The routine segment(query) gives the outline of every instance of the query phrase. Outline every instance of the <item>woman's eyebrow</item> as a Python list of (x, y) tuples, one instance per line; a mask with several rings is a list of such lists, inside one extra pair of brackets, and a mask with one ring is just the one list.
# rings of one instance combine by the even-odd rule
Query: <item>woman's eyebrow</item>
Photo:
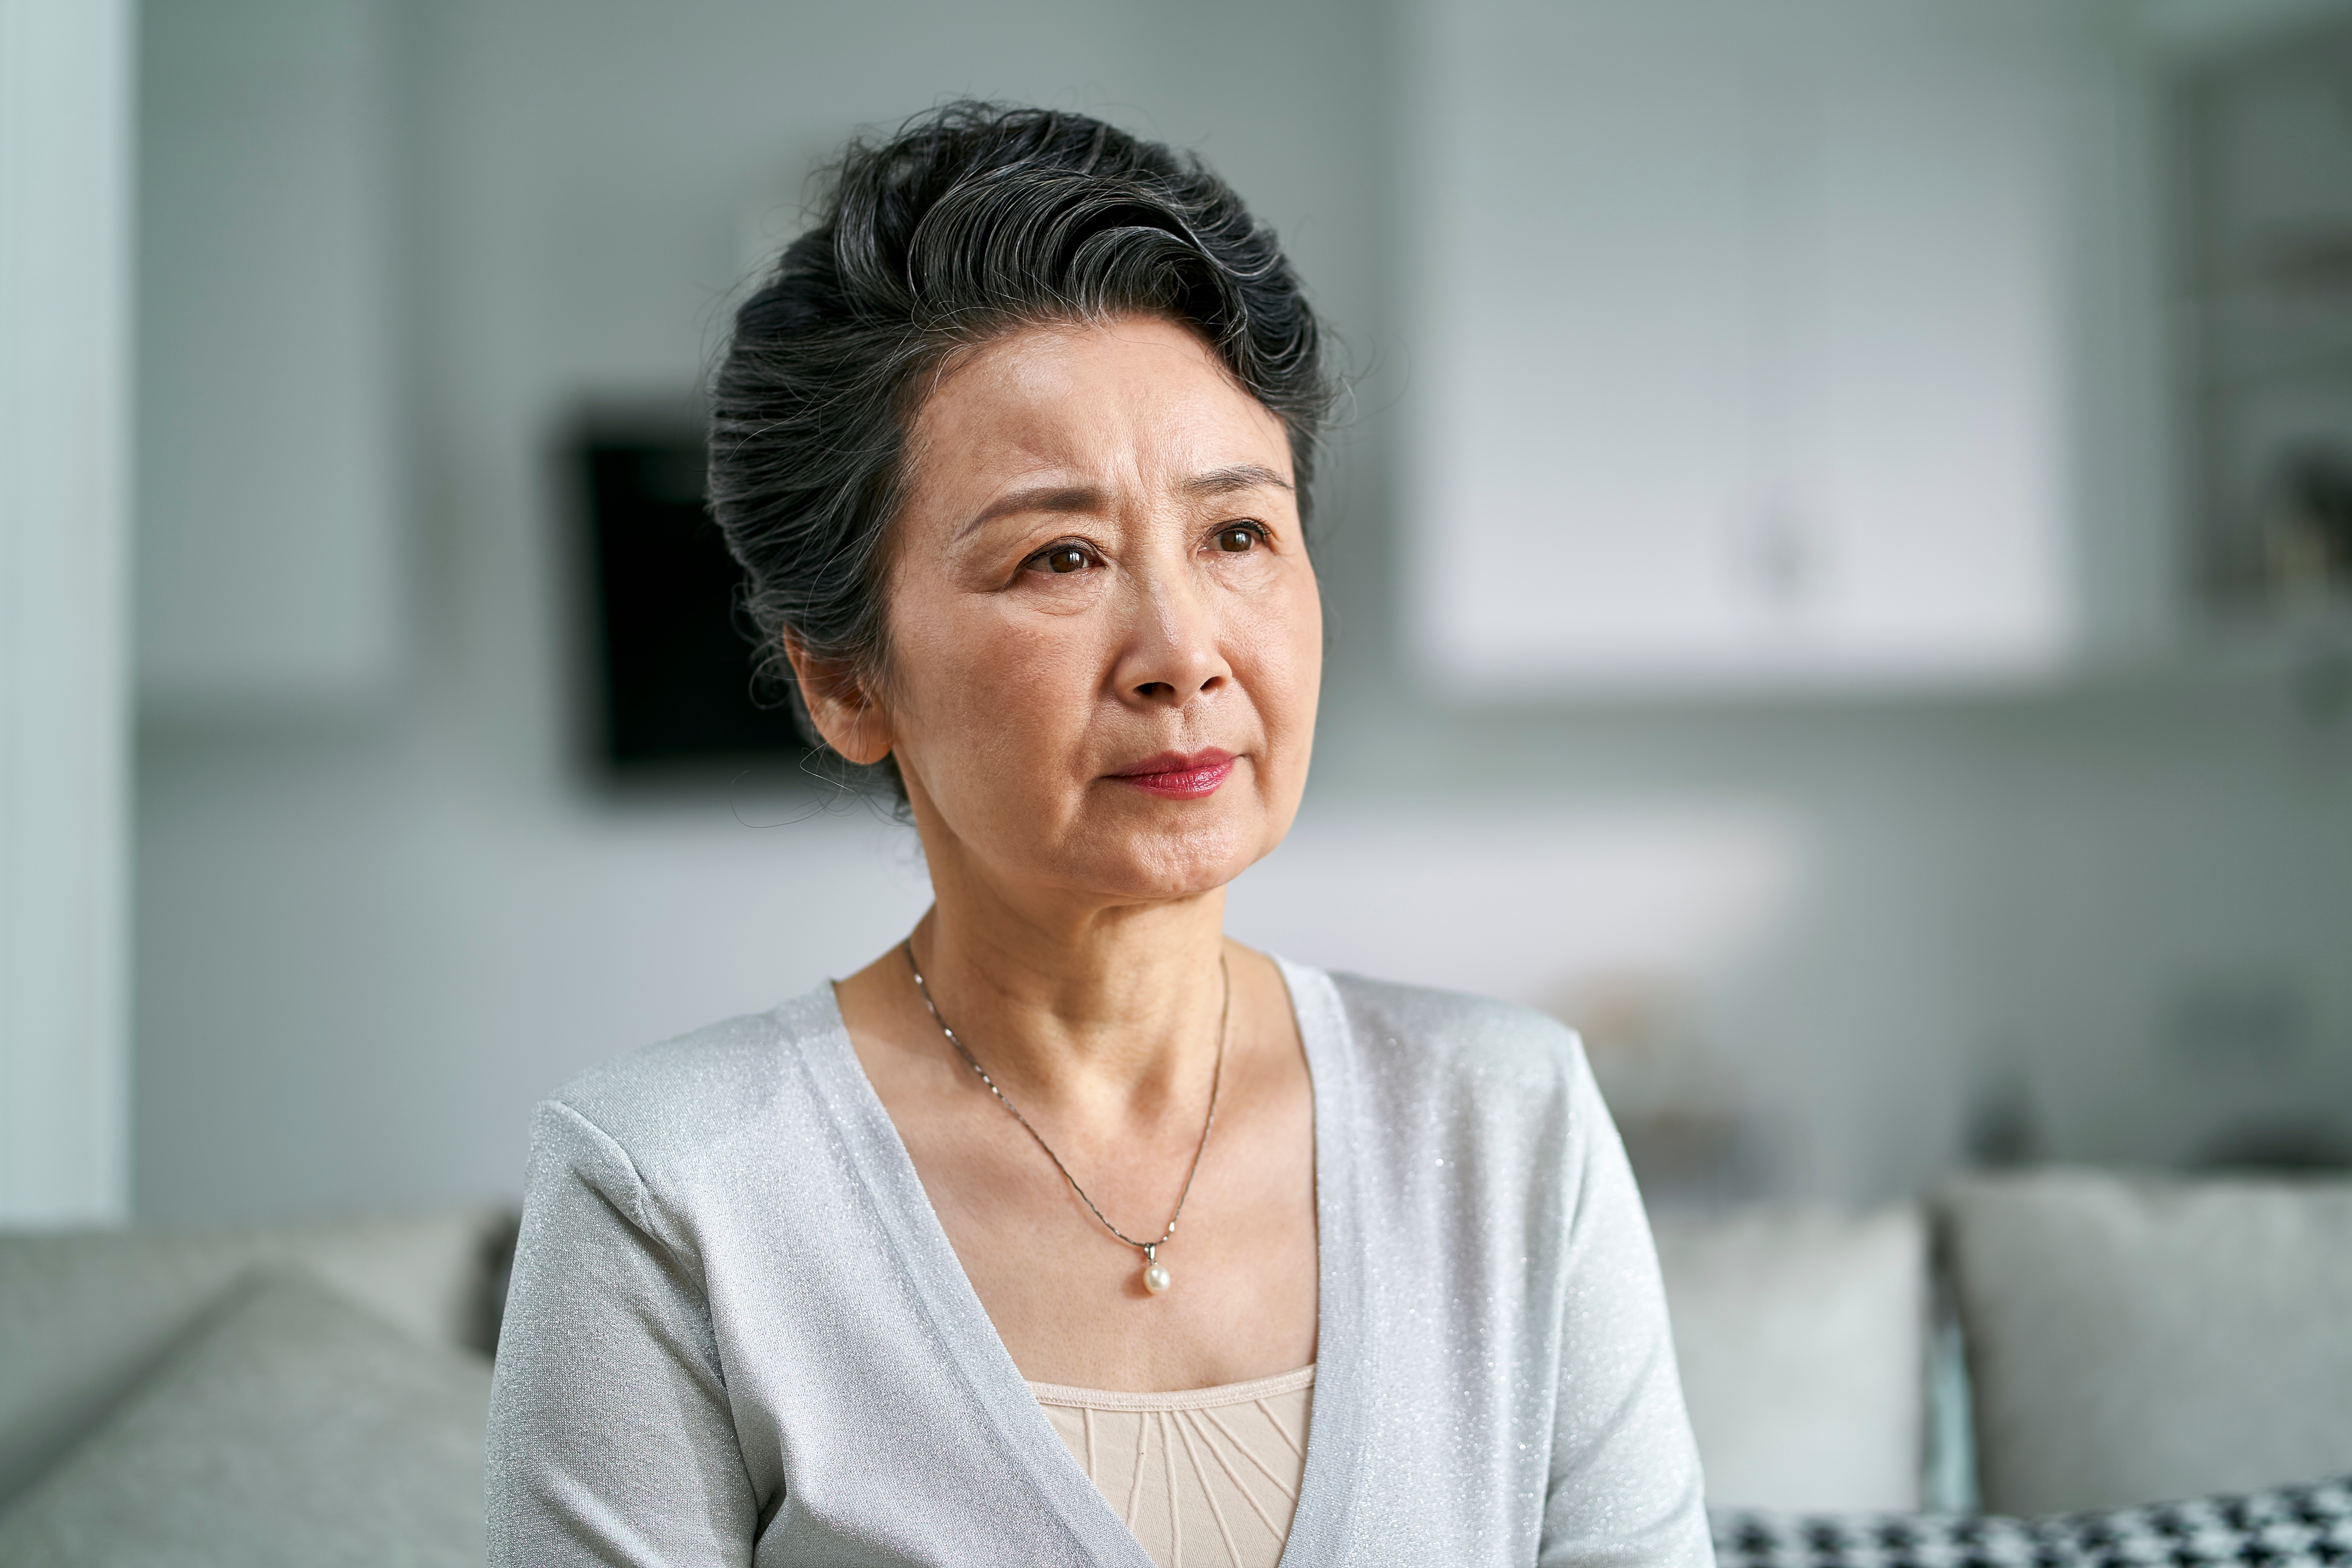
[[(992, 501), (960, 527), (955, 537), (961, 539), (998, 518), (1032, 512), (1082, 513), (1101, 510), (1107, 503), (1104, 492), (1096, 487), (1081, 485), (1045, 485), (1010, 491)], [(1276, 471), (1260, 464), (1241, 464), (1204, 471), (1180, 481), (1179, 489), (1191, 498), (1206, 499), (1249, 489), (1272, 488), (1290, 492), (1295, 487)]]
[(1202, 500), (1238, 490), (1260, 488), (1273, 488), (1290, 492), (1295, 487), (1276, 471), (1259, 464), (1244, 464), (1209, 470), (1183, 480), (1180, 488), (1189, 495)]
[(997, 518), (1028, 512), (1081, 513), (1101, 510), (1106, 501), (1102, 491), (1090, 486), (1038, 486), (1012, 491), (991, 502), (956, 531), (958, 540)]

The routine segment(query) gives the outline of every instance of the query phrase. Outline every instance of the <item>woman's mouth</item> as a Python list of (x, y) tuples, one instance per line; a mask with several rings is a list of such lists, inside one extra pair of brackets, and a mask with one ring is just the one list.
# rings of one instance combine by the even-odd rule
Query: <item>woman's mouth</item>
[(1172, 798), (1199, 798), (1213, 794), (1232, 772), (1234, 759), (1231, 753), (1212, 747), (1191, 754), (1165, 752), (1145, 759), (1109, 776), (1156, 795)]

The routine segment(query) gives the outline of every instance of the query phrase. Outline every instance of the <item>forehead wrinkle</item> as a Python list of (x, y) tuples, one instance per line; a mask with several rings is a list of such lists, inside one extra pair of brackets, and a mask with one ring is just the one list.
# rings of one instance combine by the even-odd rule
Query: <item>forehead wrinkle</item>
[[(1020, 353), (1022, 340), (1083, 339), (1087, 332), (1045, 330), (1014, 334), (978, 348), (940, 378), (913, 422), (929, 479), (947, 479), (940, 468), (1009, 468), (1015, 484), (954, 524), (947, 542), (958, 544), (992, 521), (1026, 512), (1075, 515), (1110, 512), (1131, 492), (1137, 500), (1150, 492), (1194, 502), (1247, 489), (1296, 490), (1279, 468), (1264, 460), (1216, 463), (1218, 457), (1239, 457), (1280, 424), (1237, 384), (1219, 360), (1189, 336), (1181, 343), (1143, 343), (1145, 350), (1177, 350), (1215, 373), (1216, 381), (1242, 396), (1242, 408), (1202, 406), (1200, 388), (1160, 373), (1129, 376), (1125, 385), (1082, 390), (1086, 368), (1055, 353)], [(1087, 473), (1108, 459), (1118, 474)], [(1023, 468), (1034, 476), (1026, 485), (1013, 478)]]

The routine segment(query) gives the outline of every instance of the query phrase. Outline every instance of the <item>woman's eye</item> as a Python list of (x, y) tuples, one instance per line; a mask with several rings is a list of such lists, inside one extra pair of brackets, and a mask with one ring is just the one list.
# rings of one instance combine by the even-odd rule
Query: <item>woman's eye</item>
[(1244, 552), (1254, 548), (1260, 541), (1259, 531), (1255, 526), (1237, 524), (1222, 529), (1215, 537), (1218, 548), (1228, 552)]
[(1084, 570), (1088, 563), (1088, 558), (1085, 551), (1074, 545), (1055, 546), (1044, 553), (1040, 558), (1045, 569), (1055, 574), (1066, 574)]

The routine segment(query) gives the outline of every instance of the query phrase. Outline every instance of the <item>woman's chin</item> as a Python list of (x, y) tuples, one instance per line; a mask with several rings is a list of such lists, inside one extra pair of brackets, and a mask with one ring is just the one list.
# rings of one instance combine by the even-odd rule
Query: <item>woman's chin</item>
[(1096, 842), (1070, 859), (1068, 880), (1112, 902), (1172, 902), (1213, 893), (1233, 881), (1273, 847), (1266, 834), (1249, 830), (1237, 824), (1227, 830), (1210, 829), (1176, 833), (1119, 835), (1126, 841)]

